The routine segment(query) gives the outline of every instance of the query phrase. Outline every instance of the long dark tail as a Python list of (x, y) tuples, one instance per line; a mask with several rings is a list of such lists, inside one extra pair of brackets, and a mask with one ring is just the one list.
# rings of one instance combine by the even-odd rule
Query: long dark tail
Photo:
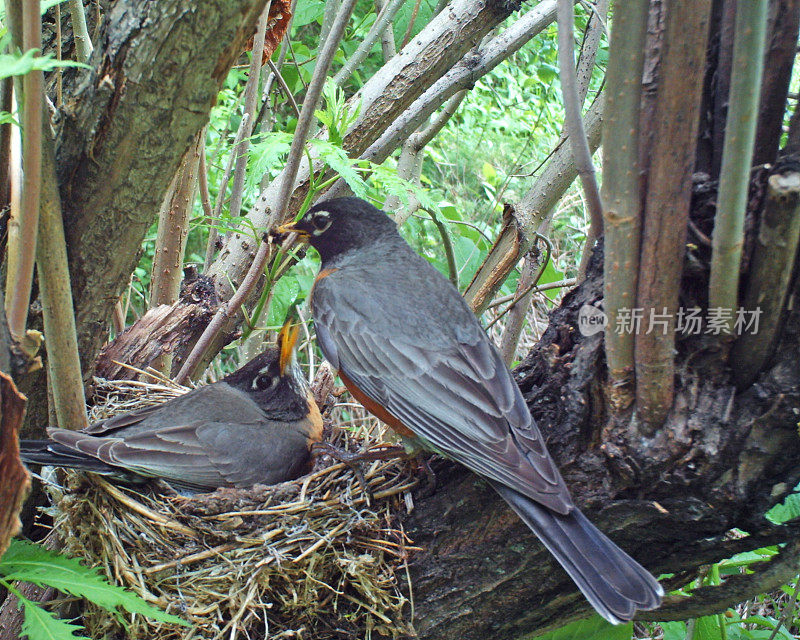
[(538, 537), (564, 568), (590, 603), (600, 615), (613, 624), (630, 620), (638, 609), (649, 610), (659, 607), (664, 592), (661, 586), (651, 574), (610, 540), (599, 530), (577, 509), (565, 516), (540, 505), (527, 497), (505, 486), (493, 483), (494, 487)]
[(102, 474), (115, 475), (119, 474), (121, 470), (105, 463), (93, 457), (50, 440), (20, 440), (20, 456), (24, 463), (35, 465), (44, 465), (84, 470)]

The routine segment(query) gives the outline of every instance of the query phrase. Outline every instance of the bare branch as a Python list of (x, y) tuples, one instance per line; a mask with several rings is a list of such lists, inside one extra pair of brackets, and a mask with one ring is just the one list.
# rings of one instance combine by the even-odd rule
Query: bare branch
[(731, 367), (740, 388), (750, 384), (767, 361), (774, 347), (775, 340), (781, 326), (782, 316), (800, 234), (800, 172), (771, 175), (767, 185), (767, 197), (749, 273), (743, 304), (744, 309), (752, 313), (758, 313), (758, 330), (753, 332), (742, 332), (737, 338), (731, 353)]
[[(74, 310), (60, 197), (56, 176), (54, 144), (49, 131), (45, 127), (41, 152), (43, 176), (38, 240), (36, 250), (36, 261), (47, 350), (48, 383), (51, 390), (58, 426), (68, 429), (81, 429), (88, 426), (83, 383), (77, 339)], [(46, 110), (40, 110), (40, 118), (47, 114)]]
[(231, 217), (235, 218), (239, 216), (241, 211), (250, 143), (250, 139), (255, 121), (261, 65), (271, 1), (268, 1), (260, 15), (254, 39), (248, 78), (244, 91), (244, 113), (247, 117), (243, 117), (240, 129), (244, 129), (239, 137), (239, 143), (232, 148), (232, 153), (235, 158), (235, 167), (229, 209)]
[(93, 51), (93, 46), (88, 31), (82, 0), (70, 0), (70, 14), (73, 30), (77, 57), (80, 62), (87, 63)]
[(595, 239), (602, 235), (602, 205), (586, 134), (584, 129), (575, 69), (573, 33), (574, 19), (573, 0), (557, 0), (558, 20), (558, 53), (561, 83), (565, 112), (565, 127), (568, 133), (568, 138), (583, 187), (589, 211), (591, 224), (586, 250), (591, 250), (590, 239)]
[(608, 107), (604, 138), (610, 142), (603, 147), (603, 193), (605, 232), (604, 255), (604, 308), (608, 321), (605, 331), (605, 346), (608, 368), (612, 380), (619, 382), (632, 376), (634, 364), (634, 339), (632, 333), (617, 331), (617, 320), (620, 308), (633, 308), (636, 292), (640, 250), (641, 210), (639, 156), (639, 132), (642, 74), (649, 7), (647, 3), (633, 3), (615, 15), (611, 37), (609, 60), (606, 78), (606, 98)]
[(674, 324), (677, 307), (691, 192), (691, 178), (694, 165), (703, 73), (687, 73), (687, 69), (697, 70), (704, 69), (711, 0), (698, 0), (690, 4), (678, 3), (670, 4), (667, 12), (665, 41), (671, 44), (662, 54), (661, 76), (654, 120), (656, 124), (650, 153), (652, 157), (643, 225), (641, 262), (635, 307), (643, 310), (646, 318), (653, 312), (666, 317), (665, 331), (638, 332), (635, 336), (635, 364), (637, 411), (642, 431), (651, 434), (664, 420), (672, 404), (674, 388)]
[[(334, 55), (338, 47), (355, 4), (356, 0), (345, 0), (332, 25), (330, 33), (319, 53), (313, 76), (309, 84), (297, 124), (284, 171), (277, 200), (277, 206), (272, 219), (279, 220), (283, 215), (288, 205), (292, 192), (319, 99)], [(271, 252), (269, 243), (263, 240), (241, 284), (231, 299), (221, 307), (192, 350), (175, 379), (179, 383), (188, 380), (202, 360), (226, 322), (235, 316), (263, 273), (264, 268)]]
[[(9, 329), (14, 339), (20, 340), (25, 333), (30, 298), (37, 239), (41, 182), (42, 113), (43, 101), (43, 73), (39, 70), (32, 70), (23, 77), (23, 119), (24, 131), (22, 155), (24, 173), (19, 220), (20, 237), (17, 246), (8, 248), (16, 253), (16, 271), (13, 275), (14, 279), (8, 281), (6, 290), (10, 295), (7, 312)], [(27, 52), (32, 49), (41, 50), (41, 19), (38, 2), (24, 2), (22, 6), (22, 49)]]
[(387, 30), (391, 31), (392, 27), (392, 21), (405, 0), (391, 0), (379, 10), (378, 16), (364, 39), (353, 54), (348, 58), (346, 63), (333, 78), (333, 82), (340, 87), (352, 74), (355, 69), (360, 65), (370, 52), (377, 39), (383, 35)]

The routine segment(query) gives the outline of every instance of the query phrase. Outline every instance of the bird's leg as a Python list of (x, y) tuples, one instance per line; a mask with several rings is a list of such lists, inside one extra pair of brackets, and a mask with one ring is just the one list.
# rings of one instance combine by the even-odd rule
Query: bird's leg
[(351, 453), (326, 442), (313, 443), (311, 450), (311, 455), (314, 459), (324, 454), (350, 467), (356, 476), (367, 498), (367, 503), (370, 504), (372, 500), (372, 493), (358, 463), (379, 460), (387, 460), (397, 458), (409, 458), (416, 454), (410, 454), (403, 446), (384, 446), (361, 453)]
[(328, 455), (332, 458), (340, 462), (347, 464), (358, 462), (381, 460), (402, 459), (408, 459), (416, 456), (416, 453), (409, 453), (405, 447), (389, 445), (374, 448), (365, 452), (357, 453), (351, 453), (326, 442), (320, 442), (312, 444), (311, 451), (312, 457), (317, 457), (321, 455)]

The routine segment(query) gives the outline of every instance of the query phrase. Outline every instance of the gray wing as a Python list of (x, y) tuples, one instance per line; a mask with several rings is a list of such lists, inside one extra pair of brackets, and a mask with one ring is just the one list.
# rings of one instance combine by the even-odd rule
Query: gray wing
[(91, 425), (82, 432), (93, 435), (124, 437), (136, 434), (149, 432), (167, 427), (189, 423), (201, 416), (209, 422), (226, 422), (231, 418), (230, 407), (235, 405), (237, 421), (240, 417), (243, 423), (256, 423), (264, 419), (264, 413), (248, 394), (223, 382), (218, 382), (196, 388), (186, 393), (162, 403), (115, 416)]
[(220, 487), (247, 487), (257, 483), (272, 484), (299, 476), (308, 457), (308, 446), (303, 434), (281, 423), (267, 422), (252, 424), (210, 422), (203, 420), (182, 425), (150, 430), (122, 437), (108, 436), (96, 436), (63, 429), (53, 429), (48, 433), (54, 441), (113, 466), (132, 471), (146, 477), (162, 478), (172, 484), (197, 490), (214, 489)]
[(499, 354), (471, 314), (447, 317), (444, 321), (454, 324), (445, 341), (440, 326), (431, 329), (430, 335), (436, 334), (437, 340), (426, 340), (425, 331), (379, 331), (375, 326), (384, 327), (393, 321), (378, 310), (379, 305), (372, 305), (372, 318), (352, 298), (354, 289), (341, 284), (333, 291), (330, 282), (338, 273), (317, 282), (312, 302), (318, 341), (328, 360), (348, 377), (365, 393), (430, 445), (478, 473), (503, 484), (562, 514), (569, 513), (573, 508), (570, 496), (517, 386)]

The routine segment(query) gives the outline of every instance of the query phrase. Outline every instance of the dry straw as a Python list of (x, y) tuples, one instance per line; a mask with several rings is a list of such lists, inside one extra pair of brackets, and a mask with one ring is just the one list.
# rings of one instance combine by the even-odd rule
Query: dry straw
[[(135, 591), (149, 602), (183, 618), (194, 625), (190, 628), (151, 622), (139, 616), (119, 618), (89, 603), (83, 618), (92, 638), (222, 639), (245, 638), (361, 638), (400, 637), (408, 633), (403, 614), (408, 601), (398, 587), (407, 580), (406, 557), (412, 546), (397, 524), (396, 511), (405, 505), (404, 496), (416, 483), (405, 462), (392, 460), (374, 462), (362, 467), (368, 494), (352, 469), (340, 463), (319, 467), (310, 475), (280, 485), (242, 490), (224, 489), (204, 496), (187, 497), (140, 488), (114, 486), (98, 476), (71, 473), (62, 487), (53, 490), (58, 512), (56, 526), (66, 542), (66, 551), (100, 568), (113, 581)], [(168, 383), (153, 384), (133, 381), (98, 381), (99, 404), (95, 407), (93, 420), (144, 406), (181, 393), (184, 389)], [(336, 444), (353, 451), (381, 444), (379, 436), (362, 428), (356, 432), (338, 431)]]

